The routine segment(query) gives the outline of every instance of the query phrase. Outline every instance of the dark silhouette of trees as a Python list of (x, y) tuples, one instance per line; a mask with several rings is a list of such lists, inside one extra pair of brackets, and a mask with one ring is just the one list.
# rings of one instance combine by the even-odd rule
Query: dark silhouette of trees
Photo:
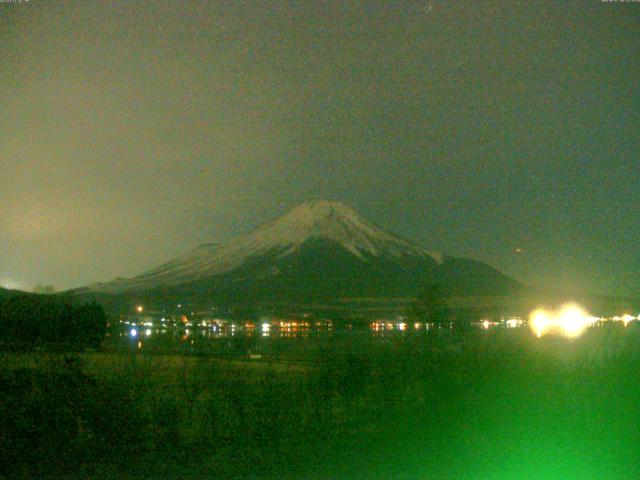
[(76, 308), (73, 313), (73, 329), (76, 335), (79, 335), (82, 340), (81, 342), (84, 346), (98, 348), (105, 334), (107, 319), (103, 308), (95, 302), (90, 304), (82, 305)]
[(425, 285), (419, 296), (413, 304), (410, 313), (413, 318), (417, 321), (431, 323), (437, 325), (445, 325), (452, 321), (452, 313), (449, 305), (450, 293), (448, 289), (437, 283)]
[(61, 297), (42, 295), (20, 295), (7, 300), (0, 305), (0, 342), (30, 348), (38, 346), (55, 346), (70, 349), (90, 347), (98, 347), (105, 333), (106, 327), (106, 315), (102, 307), (95, 303), (83, 305), (73, 305), (69, 297)]
[(38, 284), (34, 287), (33, 292), (37, 294), (54, 294), (55, 292), (55, 288), (51, 285), (46, 285)]

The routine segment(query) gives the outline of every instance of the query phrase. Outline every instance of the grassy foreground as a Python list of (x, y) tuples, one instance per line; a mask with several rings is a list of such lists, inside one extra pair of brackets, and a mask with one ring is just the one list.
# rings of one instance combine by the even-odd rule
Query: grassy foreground
[(0, 474), (9, 478), (402, 478), (581, 479), (640, 478), (640, 328), (632, 323), (626, 328), (614, 325), (594, 329), (575, 342), (554, 338), (535, 339), (526, 331), (472, 332), (460, 337), (445, 333), (426, 336), (340, 337), (326, 339), (322, 347), (309, 354), (308, 363), (250, 363), (209, 358), (130, 354), (3, 354), (0, 378)]

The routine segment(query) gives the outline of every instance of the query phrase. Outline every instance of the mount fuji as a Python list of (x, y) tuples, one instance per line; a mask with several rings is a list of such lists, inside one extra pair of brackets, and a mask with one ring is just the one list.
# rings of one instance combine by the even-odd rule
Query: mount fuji
[(484, 263), (469, 259), (452, 257), (429, 251), (382, 229), (367, 221), (346, 205), (335, 201), (318, 200), (303, 203), (281, 217), (261, 225), (252, 232), (238, 237), (223, 245), (206, 244), (136, 277), (89, 285), (86, 290), (97, 293), (121, 294), (232, 301), (248, 303), (267, 300), (317, 299), (335, 299), (349, 297), (382, 297), (415, 296), (426, 283), (440, 283), (456, 291), (474, 294), (503, 294), (519, 289), (522, 285)]

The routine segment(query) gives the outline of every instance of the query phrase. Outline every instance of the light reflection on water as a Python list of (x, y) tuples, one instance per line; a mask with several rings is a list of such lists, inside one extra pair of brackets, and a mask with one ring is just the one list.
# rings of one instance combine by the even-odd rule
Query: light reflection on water
[(408, 323), (404, 322), (383, 322), (378, 321), (367, 324), (341, 324), (337, 326), (327, 323), (314, 324), (310, 323), (287, 324), (271, 323), (237, 323), (225, 325), (207, 326), (198, 325), (187, 328), (176, 325), (172, 326), (168, 325), (148, 326), (142, 329), (137, 326), (123, 324), (112, 327), (109, 338), (118, 339), (126, 344), (143, 340), (143, 347), (150, 342), (163, 342), (173, 345), (188, 344), (194, 342), (241, 339), (280, 339), (301, 340), (313, 338), (326, 338), (336, 335), (350, 335), (375, 337), (417, 335), (429, 335), (435, 332), (449, 330), (452, 325), (437, 325), (421, 322)]
[[(453, 329), (453, 323), (436, 324), (423, 322), (412, 322), (403, 317), (394, 320), (382, 319), (372, 321), (368, 323), (357, 322), (351, 323), (342, 322), (337, 325), (330, 321), (285, 320), (237, 321), (205, 321), (191, 322), (183, 320), (172, 323), (163, 317), (157, 323), (147, 316), (144, 321), (129, 319), (115, 325), (108, 334), (113, 345), (135, 345), (139, 348), (154, 344), (175, 347), (197, 344), (204, 345), (206, 341), (251, 339), (264, 341), (270, 339), (296, 339), (303, 340), (355, 333), (373, 338), (389, 336), (428, 335)], [(518, 330), (529, 325), (535, 336), (541, 336), (541, 326), (530, 319), (528, 323), (519, 317), (511, 317), (497, 320), (481, 319), (470, 324), (480, 331), (505, 330)], [(625, 326), (639, 318), (626, 314), (619, 317), (599, 318), (597, 322), (589, 322), (589, 326), (600, 326), (606, 320), (618, 321)], [(571, 331), (573, 338), (584, 331), (587, 325), (580, 324), (580, 329), (575, 328)], [(534, 315), (532, 319), (539, 319)]]

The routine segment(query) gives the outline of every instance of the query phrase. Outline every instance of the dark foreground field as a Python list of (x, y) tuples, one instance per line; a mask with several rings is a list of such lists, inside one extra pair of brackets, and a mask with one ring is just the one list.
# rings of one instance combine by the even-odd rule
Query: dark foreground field
[(553, 338), (535, 339), (527, 330), (420, 335), (367, 338), (340, 336), (327, 339), (309, 354), (308, 363), (233, 362), (211, 358), (109, 353), (69, 355), (4, 353), (0, 379), (0, 474), (8, 478), (188, 478), (399, 479), (406, 478), (585, 479), (640, 478), (640, 325), (610, 325), (594, 329), (576, 342)]

